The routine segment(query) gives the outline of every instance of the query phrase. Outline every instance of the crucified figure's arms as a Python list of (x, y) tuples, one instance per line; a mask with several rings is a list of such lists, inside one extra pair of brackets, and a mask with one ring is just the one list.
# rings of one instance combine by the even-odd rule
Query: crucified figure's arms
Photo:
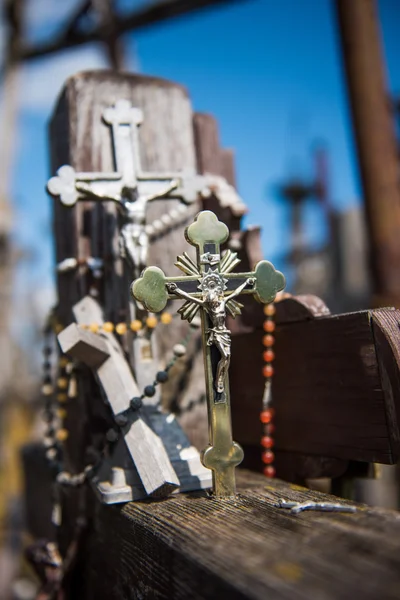
[(176, 283), (171, 282), (166, 284), (166, 285), (168, 292), (175, 294), (177, 296), (193, 302), (201, 306), (203, 306), (205, 303), (202, 299), (194, 297), (180, 289), (177, 285)]
[(254, 278), (250, 277), (244, 281), (241, 285), (228, 296), (225, 299), (226, 302), (230, 300), (239, 295), (248, 284), (250, 284), (254, 285)]

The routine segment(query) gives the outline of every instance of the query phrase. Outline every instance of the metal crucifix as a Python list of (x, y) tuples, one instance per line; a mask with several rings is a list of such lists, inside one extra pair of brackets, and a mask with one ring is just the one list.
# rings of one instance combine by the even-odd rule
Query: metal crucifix
[[(66, 206), (73, 206), (80, 200), (114, 201), (118, 206), (123, 219), (120, 236), (122, 253), (127, 260), (136, 277), (146, 265), (150, 233), (156, 234), (161, 232), (151, 224), (146, 225), (146, 206), (148, 202), (158, 199), (180, 199), (184, 204), (190, 205), (203, 193), (208, 195), (210, 186), (215, 185), (214, 177), (199, 175), (193, 172), (172, 172), (166, 173), (144, 172), (141, 166), (138, 130), (143, 120), (143, 113), (141, 109), (132, 106), (129, 100), (119, 100), (114, 106), (106, 108), (103, 113), (103, 121), (111, 127), (114, 156), (115, 172), (76, 172), (71, 165), (65, 165), (59, 168), (56, 175), (48, 181), (47, 188), (50, 194), (56, 197)], [(165, 214), (157, 224), (161, 230), (173, 224), (175, 218), (181, 218), (178, 209), (173, 209), (170, 214)]]
[(242, 306), (235, 298), (241, 294), (252, 294), (262, 303), (272, 302), (278, 292), (284, 288), (285, 282), (283, 274), (276, 270), (270, 262), (264, 260), (258, 263), (252, 273), (231, 273), (239, 261), (236, 253), (229, 250), (221, 257), (220, 245), (227, 240), (229, 232), (227, 226), (218, 220), (215, 214), (210, 211), (202, 211), (186, 230), (185, 235), (188, 242), (196, 247), (197, 255), (196, 263), (185, 253), (177, 258), (176, 266), (185, 273), (186, 277), (166, 277), (162, 270), (153, 266), (144, 270), (141, 277), (132, 283), (132, 296), (144, 305), (147, 310), (154, 312), (162, 311), (170, 299), (185, 299), (184, 303), (178, 311), (183, 319), (191, 321), (200, 309), (201, 314), (209, 424), (210, 445), (202, 453), (203, 465), (212, 470), (214, 492), (217, 497), (229, 497), (235, 495), (235, 467), (243, 460), (243, 450), (232, 438), (228, 374), (231, 351), (231, 337), (226, 325), (226, 318), (229, 313), (233, 318), (240, 314)]

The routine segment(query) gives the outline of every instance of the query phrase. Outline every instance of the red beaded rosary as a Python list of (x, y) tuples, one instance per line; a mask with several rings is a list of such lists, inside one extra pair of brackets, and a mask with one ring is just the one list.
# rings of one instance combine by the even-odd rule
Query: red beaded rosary
[(263, 435), (261, 439), (262, 453), (262, 460), (265, 465), (263, 472), (266, 477), (273, 478), (276, 472), (273, 464), (275, 456), (272, 450), (274, 444), (274, 440), (272, 436), (275, 428), (273, 423), (274, 409), (270, 407), (272, 397), (271, 392), (272, 377), (274, 373), (274, 369), (272, 363), (275, 357), (274, 351), (272, 350), (275, 340), (273, 333), (275, 329), (275, 324), (274, 317), (276, 310), (274, 304), (271, 303), (264, 306), (264, 313), (266, 317), (263, 327), (265, 332), (263, 339), (264, 350), (263, 357), (265, 364), (263, 368), (263, 374), (265, 378), (265, 386), (263, 398), (263, 407), (260, 415), (260, 419), (263, 425)]

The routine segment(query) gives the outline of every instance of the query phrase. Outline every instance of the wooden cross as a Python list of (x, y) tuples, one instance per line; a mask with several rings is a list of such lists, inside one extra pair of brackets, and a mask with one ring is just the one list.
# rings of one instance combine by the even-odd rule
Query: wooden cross
[(150, 311), (158, 312), (164, 309), (168, 300), (181, 298), (186, 300), (179, 310), (181, 318), (191, 321), (200, 308), (201, 315), (209, 422), (210, 445), (202, 454), (203, 465), (212, 470), (214, 492), (217, 497), (228, 497), (235, 495), (235, 468), (243, 459), (243, 449), (232, 440), (228, 375), (231, 349), (230, 331), (226, 327), (226, 317), (228, 313), (234, 317), (240, 313), (242, 305), (233, 298), (241, 294), (252, 294), (262, 303), (272, 302), (278, 292), (284, 288), (285, 282), (284, 276), (267, 261), (260, 261), (253, 272), (236, 274), (231, 272), (239, 262), (236, 253), (229, 250), (221, 257), (220, 245), (227, 240), (229, 232), (227, 226), (218, 220), (215, 214), (210, 211), (202, 211), (186, 230), (185, 235), (188, 242), (196, 247), (197, 255), (196, 263), (185, 253), (177, 258), (176, 266), (185, 273), (185, 277), (167, 277), (159, 267), (150, 267), (144, 270), (141, 277), (132, 284), (132, 296)]
[(128, 100), (119, 100), (114, 106), (106, 108), (103, 113), (103, 120), (111, 127), (115, 168), (115, 172), (76, 172), (72, 166), (66, 165), (59, 168), (56, 175), (48, 181), (47, 188), (50, 194), (56, 197), (66, 206), (74, 206), (78, 200), (86, 201), (89, 199), (103, 201), (113, 201), (117, 203), (121, 211), (124, 222), (121, 229), (121, 240), (125, 255), (137, 273), (146, 265), (148, 245), (148, 236), (145, 229), (146, 206), (148, 202), (161, 198), (168, 199), (181, 199), (186, 205), (196, 201), (200, 193), (208, 188), (208, 177), (189, 172), (172, 173), (143, 172), (141, 166), (138, 129), (143, 120), (143, 111), (133, 106)]

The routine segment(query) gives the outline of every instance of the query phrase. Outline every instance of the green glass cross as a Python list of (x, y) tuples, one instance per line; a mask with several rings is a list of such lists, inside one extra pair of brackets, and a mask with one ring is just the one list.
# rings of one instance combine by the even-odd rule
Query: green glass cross
[(270, 303), (285, 285), (284, 276), (268, 261), (260, 261), (253, 272), (243, 273), (231, 273), (235, 266), (240, 262), (236, 253), (228, 250), (221, 256), (220, 245), (227, 240), (229, 232), (227, 226), (218, 220), (217, 216), (210, 211), (199, 212), (195, 221), (185, 231), (186, 240), (197, 249), (197, 259), (195, 263), (186, 252), (177, 258), (176, 266), (185, 273), (185, 277), (166, 277), (163, 271), (157, 267), (148, 267), (132, 285), (131, 290), (135, 299), (143, 304), (146, 309), (152, 312), (161, 312), (170, 299), (185, 299), (184, 303), (178, 311), (183, 319), (191, 321), (200, 309), (201, 314), (210, 443), (202, 454), (203, 465), (212, 470), (214, 492), (217, 497), (229, 497), (235, 495), (235, 467), (243, 460), (243, 450), (232, 438), (228, 374), (231, 351), (231, 337), (226, 325), (227, 314), (236, 317), (244, 306), (234, 299), (240, 294), (252, 294), (261, 303)]

